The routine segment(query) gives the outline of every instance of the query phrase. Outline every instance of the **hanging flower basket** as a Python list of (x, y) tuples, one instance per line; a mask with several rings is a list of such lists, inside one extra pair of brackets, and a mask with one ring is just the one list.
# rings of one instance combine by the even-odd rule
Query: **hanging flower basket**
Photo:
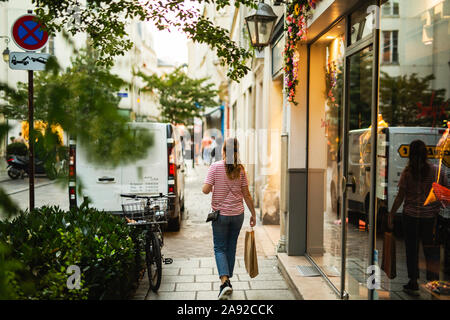
[(320, 0), (294, 0), (293, 2), (287, 5), (285, 30), (287, 33), (286, 45), (283, 53), (284, 57), (285, 86), (288, 101), (296, 105), (298, 104), (295, 100), (296, 87), (298, 84), (299, 55), (296, 51), (296, 46), (299, 40), (306, 40), (307, 34), (307, 21), (316, 5)]

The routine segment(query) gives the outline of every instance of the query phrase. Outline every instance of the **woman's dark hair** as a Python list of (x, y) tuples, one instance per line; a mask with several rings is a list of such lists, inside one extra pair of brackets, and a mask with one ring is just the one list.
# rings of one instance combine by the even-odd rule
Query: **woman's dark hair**
[(239, 154), (239, 146), (237, 138), (227, 138), (224, 143), (223, 148), (223, 156), (225, 161), (226, 173), (229, 179), (233, 180), (239, 178), (240, 176), (241, 169), (244, 169), (240, 163)]
[(410, 145), (409, 158), (409, 162), (407, 168), (408, 173), (409, 173), (411, 178), (416, 182), (421, 182), (429, 173), (430, 169), (430, 165), (427, 159), (427, 149), (425, 143), (421, 140), (414, 140)]

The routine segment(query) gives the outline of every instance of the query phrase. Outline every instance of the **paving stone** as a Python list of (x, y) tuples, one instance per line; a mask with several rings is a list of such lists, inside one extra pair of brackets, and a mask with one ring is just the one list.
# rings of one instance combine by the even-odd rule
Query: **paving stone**
[(208, 259), (202, 260), (200, 262), (200, 267), (203, 268), (216, 268), (216, 262), (214, 258), (210, 259)]
[(295, 300), (295, 298), (292, 292), (288, 290), (246, 290), (245, 292), (248, 300)]
[[(218, 296), (219, 292), (218, 290), (216, 291), (201, 291), (197, 292), (197, 300), (218, 300)], [(244, 291), (233, 290), (233, 293), (230, 295), (228, 300), (244, 300), (246, 299)]]
[(177, 283), (176, 286), (176, 291), (210, 291), (212, 288), (212, 284), (208, 282), (209, 283), (196, 282), (198, 283)]
[(167, 268), (163, 267), (162, 272), (163, 275), (179, 275), (180, 269), (182, 269), (178, 267), (176, 268)]
[(256, 277), (252, 278), (247, 274), (242, 274), (238, 275), (239, 282), (240, 281), (260, 281), (279, 280), (284, 280), (283, 276), (281, 274), (277, 273), (266, 273), (264, 274), (258, 274)]
[[(249, 284), (247, 281), (241, 282), (234, 282), (234, 281), (230, 284), (232, 284), (233, 290), (249, 290), (250, 288)], [(215, 282), (217, 283), (213, 283), (213, 290), (219, 291), (221, 283), (219, 282)]]
[(196, 275), (195, 278), (195, 282), (213, 282), (220, 281), (220, 277), (219, 279), (218, 275)]
[[(279, 271), (278, 267), (258, 267), (259, 274), (279, 274)], [(244, 266), (244, 268), (239, 267), (235, 267), (233, 273), (235, 275), (241, 275), (248, 274)], [(214, 268), (213, 274), (218, 274), (218, 272), (216, 268)]]
[(196, 293), (194, 292), (160, 292), (156, 293), (152, 292), (147, 296), (147, 300), (195, 300)]
[[(278, 261), (276, 258), (275, 260), (271, 259), (258, 259), (258, 266), (261, 267), (277, 267), (278, 265)], [(239, 267), (244, 268), (245, 268), (245, 260), (241, 259), (240, 259), (238, 260), (237, 260)]]
[(187, 275), (169, 276), (171, 275), (165, 276), (163, 274), (162, 279), (162, 283), (170, 282), (177, 283), (194, 282), (194, 275)]
[(168, 292), (175, 291), (175, 289), (176, 283), (161, 283), (160, 287), (158, 291), (161, 292)]
[(288, 289), (288, 286), (285, 281), (251, 281), (250, 284), (251, 288), (254, 289)]
[(200, 260), (186, 260), (188, 259), (179, 260), (175, 258), (172, 264), (164, 265), (164, 268), (181, 268), (179, 267), (186, 268), (198, 268), (200, 265)]
[(180, 272), (180, 275), (211, 275), (212, 273), (212, 268), (195, 268), (183, 267)]

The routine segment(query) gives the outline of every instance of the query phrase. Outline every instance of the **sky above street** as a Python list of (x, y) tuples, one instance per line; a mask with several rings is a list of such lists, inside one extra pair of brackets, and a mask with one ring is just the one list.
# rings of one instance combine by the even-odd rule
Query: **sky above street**
[(187, 39), (186, 35), (181, 32), (175, 30), (170, 32), (168, 31), (159, 31), (154, 27), (150, 25), (149, 28), (152, 31), (154, 43), (154, 48), (157, 54), (157, 57), (163, 61), (172, 63), (178, 65), (188, 62), (187, 43)]
[[(170, 32), (165, 30), (161, 31), (156, 28), (151, 24), (149, 24), (149, 28), (153, 34), (154, 46), (158, 58), (166, 62), (169, 62), (178, 65), (188, 62), (187, 41), (188, 41), (187, 37), (184, 33), (177, 30), (173, 28)], [(187, 9), (194, 9), (192, 8), (200, 9), (199, 3), (191, 0), (185, 0), (183, 5)], [(176, 14), (174, 13), (172, 17), (175, 19)], [(164, 0), (161, 2), (165, 2)]]

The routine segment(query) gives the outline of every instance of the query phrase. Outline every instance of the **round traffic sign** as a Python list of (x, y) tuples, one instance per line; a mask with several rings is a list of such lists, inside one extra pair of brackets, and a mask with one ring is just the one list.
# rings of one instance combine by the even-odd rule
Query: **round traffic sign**
[(42, 24), (37, 21), (37, 15), (27, 14), (18, 18), (13, 25), (12, 30), (12, 37), (17, 46), (27, 51), (35, 51), (40, 49), (46, 45), (49, 37), (48, 33), (44, 29)]

